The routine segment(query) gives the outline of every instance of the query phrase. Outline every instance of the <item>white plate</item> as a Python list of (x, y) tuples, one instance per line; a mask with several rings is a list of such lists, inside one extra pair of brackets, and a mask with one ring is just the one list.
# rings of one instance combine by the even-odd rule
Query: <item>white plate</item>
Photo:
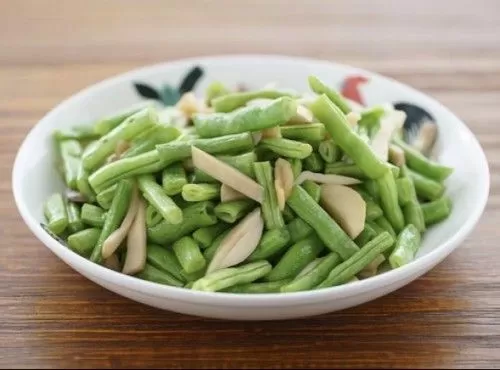
[[(463, 122), (437, 101), (401, 83), (364, 70), (323, 61), (279, 56), (246, 55), (242, 56), (224, 56), (188, 59), (142, 68), (104, 81), (88, 88), (64, 101), (45, 116), (30, 132), (19, 149), (13, 170), (13, 192), (19, 211), (29, 228), (52, 252), (73, 268), (97, 284), (126, 297), (155, 307), (187, 314), (226, 319), (253, 320), (297, 318), (330, 312), (354, 306), (385, 295), (407, 284), (428, 271), (450, 254), (472, 230), (483, 212), (489, 192), (489, 173), (486, 158), (478, 142)], [(384, 102), (405, 101), (419, 105), (434, 115), (439, 126), (438, 161), (455, 168), (453, 175), (447, 180), (447, 191), (453, 202), (453, 212), (448, 219), (427, 232), (415, 261), (403, 267), (365, 280), (323, 290), (283, 294), (245, 295), (199, 292), (152, 283), (112, 271), (91, 262), (73, 252), (48, 235), (40, 225), (43, 220), (42, 205), (50, 193), (64, 188), (53, 166), (54, 159), (51, 143), (51, 133), (56, 129), (90, 121), (143, 100), (133, 87), (133, 82), (143, 82), (158, 88), (164, 83), (178, 85), (182, 77), (196, 64), (205, 71), (195, 90), (201, 94), (210, 81), (219, 80), (230, 85), (241, 83), (257, 88), (271, 82), (300, 91), (307, 91), (307, 75), (314, 74), (338, 87), (347, 76), (361, 75), (369, 78), (369, 82), (363, 85), (360, 90), (365, 102), (370, 105)]]

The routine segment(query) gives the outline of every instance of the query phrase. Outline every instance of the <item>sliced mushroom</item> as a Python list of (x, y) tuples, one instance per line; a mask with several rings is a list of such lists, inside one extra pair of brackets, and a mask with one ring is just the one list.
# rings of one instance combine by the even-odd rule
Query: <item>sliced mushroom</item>
[(120, 263), (119, 259), (115, 253), (114, 253), (109, 256), (109, 257), (105, 259), (103, 263), (106, 268), (119, 272), (121, 269)]
[(413, 143), (413, 147), (420, 151), (422, 153), (427, 156), (429, 155), (433, 147), (436, 140), (438, 131), (437, 126), (434, 122), (426, 121), (420, 126), (420, 130), (419, 134), (416, 138)]
[(141, 199), (139, 199), (138, 208), (133, 222), (130, 228), (127, 238), (127, 253), (122, 272), (129, 275), (133, 275), (143, 270), (146, 263), (146, 258), (147, 254), (146, 247), (147, 240), (146, 227), (146, 203)]
[(258, 244), (262, 235), (264, 224), (261, 214), (260, 208), (256, 208), (241, 221), (228, 234), (222, 241), (207, 269), (206, 274), (213, 272), (220, 269), (233, 266), (243, 261), (254, 251)]
[(378, 267), (385, 261), (385, 258), (383, 254), (380, 254), (362, 270), (358, 273), (358, 277), (362, 279), (365, 279), (373, 276), (377, 274)]
[(277, 198), (278, 207), (280, 211), (283, 211), (285, 207), (286, 202), (285, 193), (281, 183), (279, 180), (275, 180), (274, 182), (275, 190)]
[(389, 149), (389, 158), (390, 162), (399, 167), (403, 166), (405, 163), (405, 155), (403, 149), (393, 144), (390, 144)]
[(119, 228), (110, 234), (103, 244), (102, 251), (102, 257), (105, 259), (115, 252), (127, 235), (134, 219), (138, 208), (139, 200), (138, 192), (135, 186), (129, 208), (126, 215)]
[(356, 126), (361, 118), (361, 116), (359, 113), (352, 111), (346, 115), (346, 118), (350, 125), (352, 127)]
[(395, 132), (402, 128), (406, 118), (406, 115), (403, 111), (393, 110), (388, 112), (381, 118), (380, 123), (380, 127), (373, 137), (370, 145), (372, 149), (378, 157), (384, 161), (388, 160), (389, 147), (391, 139)]
[(228, 202), (230, 201), (243, 199), (247, 198), (245, 195), (235, 190), (229, 186), (223, 183), (220, 189), (220, 194), (221, 202)]
[(361, 182), (360, 180), (355, 178), (339, 175), (331, 174), (327, 174), (317, 173), (309, 171), (303, 171), (297, 178), (295, 181), (295, 185), (299, 185), (303, 182), (307, 180), (311, 180), (315, 182), (323, 184), (346, 185), (351, 185), (360, 184)]
[(297, 111), (296, 115), (291, 118), (291, 119), (287, 121), (287, 125), (301, 124), (308, 123), (312, 123), (314, 120), (314, 116), (312, 112), (305, 106), (301, 104), (297, 104)]
[(285, 198), (286, 199), (290, 196), (294, 183), (294, 177), (293, 170), (290, 163), (286, 159), (278, 158), (275, 163), (274, 174), (275, 180), (279, 182), (279, 185), (283, 190)]
[(322, 206), (339, 224), (344, 231), (353, 239), (357, 237), (363, 230), (365, 222), (366, 208), (366, 204), (361, 195), (354, 190), (346, 186), (340, 185), (327, 184), (321, 186), (321, 195), (320, 202)]
[(260, 203), (262, 203), (264, 194), (264, 190), (262, 186), (246, 175), (211, 155), (193, 146), (192, 149), (192, 157), (194, 166), (222, 183), (231, 187), (235, 190)]

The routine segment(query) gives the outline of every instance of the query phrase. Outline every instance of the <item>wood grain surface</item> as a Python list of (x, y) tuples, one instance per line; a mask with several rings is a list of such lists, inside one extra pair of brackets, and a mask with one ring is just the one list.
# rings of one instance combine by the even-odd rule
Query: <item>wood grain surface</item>
[[(471, 368), (500, 366), (500, 248), (498, 244), (500, 215), (500, 1), (422, 1), (324, 1), (131, 1), (86, 0), (82, 1), (0, 1), (0, 367), (210, 367), (215, 368), (238, 367), (452, 367)], [(275, 53), (329, 59), (373, 70), (410, 84), (438, 99), (465, 120), (485, 148), (492, 174), (491, 192), (487, 209), (476, 229), (459, 249), (430, 273), (395, 293), (356, 308), (303, 320), (278, 322), (227, 322), (190, 317), (154, 309), (117, 296), (90, 282), (62, 263), (30, 233), (18, 214), (11, 192), (11, 170), (15, 154), (24, 136), (44, 114), (63, 99), (97, 81), (142, 65), (191, 56), (226, 53)]]

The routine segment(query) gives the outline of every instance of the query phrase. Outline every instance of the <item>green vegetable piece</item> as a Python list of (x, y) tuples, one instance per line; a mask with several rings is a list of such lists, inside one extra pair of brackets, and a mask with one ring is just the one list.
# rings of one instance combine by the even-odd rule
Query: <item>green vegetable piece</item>
[(198, 245), (194, 239), (188, 236), (185, 236), (175, 242), (172, 247), (177, 258), (183, 269), (188, 273), (193, 273), (202, 270), (206, 265), (206, 261), (202, 254)]
[(161, 284), (172, 286), (181, 287), (184, 285), (181, 281), (177, 279), (167, 272), (162, 271), (151, 265), (147, 263), (144, 268), (141, 272), (135, 275), (137, 277), (141, 279)]
[(115, 193), (116, 191), (117, 185), (115, 184), (103, 190), (97, 194), (96, 199), (97, 202), (103, 209), (108, 210), (111, 206), (112, 201)]
[(438, 182), (424, 176), (414, 171), (408, 170), (408, 174), (414, 184), (415, 190), (418, 196), (424, 199), (429, 200), (435, 200), (440, 198), (443, 194), (445, 190), (444, 185)]
[(253, 200), (249, 199), (241, 199), (243, 200), (238, 200), (226, 202), (221, 203), (216, 206), (214, 210), (215, 215), (221, 220), (230, 224), (234, 223), (242, 218), (255, 208), (256, 204)]
[(264, 198), (261, 206), (262, 210), (262, 215), (264, 219), (267, 230), (283, 228), (285, 224), (279, 207), (273, 177), (273, 170), (269, 162), (257, 162), (253, 164), (255, 173), (258, 182), (264, 189)]
[[(222, 222), (211, 226), (205, 227), (197, 229), (192, 235), (193, 239), (197, 241), (201, 246), (201, 248), (207, 248), (211, 246), (214, 241), (222, 232), (226, 231), (230, 227), (226, 223)], [(214, 210), (217, 216), (216, 210), (217, 206)]]
[(398, 236), (393, 250), (389, 257), (389, 262), (392, 268), (397, 268), (409, 263), (413, 260), (418, 249), (420, 245), (420, 234), (416, 227), (410, 224), (411, 225), (406, 226)]
[(265, 232), (256, 248), (252, 253), (247, 259), (247, 260), (251, 262), (261, 260), (263, 260), (276, 255), (287, 246), (290, 241), (290, 233), (285, 227), (280, 229), (276, 229), (270, 230)]
[(387, 219), (386, 217), (382, 216), (380, 216), (380, 217), (373, 221), (382, 229), (385, 231), (389, 232), (390, 235), (394, 238), (396, 238), (397, 234), (391, 224)]
[(209, 106), (211, 106), (211, 101), (216, 98), (229, 94), (231, 92), (225, 85), (218, 81), (213, 81), (207, 88), (205, 92), (206, 101)]
[(376, 237), (378, 233), (375, 230), (370, 224), (366, 223), (362, 232), (356, 237), (355, 241), (358, 246), (361, 247)]
[(320, 155), (318, 153), (314, 152), (307, 157), (303, 160), (303, 165), (304, 169), (305, 169), (312, 172), (323, 172), (324, 168), (324, 162)]
[(138, 177), (138, 185), (145, 199), (154, 206), (167, 222), (174, 225), (181, 223), (183, 219), (183, 215), (182, 211), (169, 196), (165, 194), (161, 186), (157, 183), (152, 175), (143, 175)]
[(324, 140), (325, 136), (325, 129), (323, 123), (308, 123), (306, 124), (302, 124), (282, 126), (280, 129), (282, 137), (289, 139), (308, 142), (311, 141), (320, 141)]
[(141, 104), (130, 108), (128, 108), (113, 114), (107, 116), (97, 121), (93, 126), (94, 132), (100, 136), (105, 135), (111, 131), (119, 125), (128, 118), (133, 115), (144, 109), (147, 105)]
[(279, 293), (282, 286), (288, 284), (292, 279), (285, 279), (283, 280), (268, 282), (252, 283), (236, 285), (224, 290), (225, 292), (232, 293), (259, 294), (270, 293)]
[(93, 227), (102, 228), (104, 224), (106, 216), (106, 212), (101, 208), (92, 204), (84, 203), (81, 208), (80, 215), (82, 221), (86, 224)]
[(400, 232), (404, 227), (404, 217), (398, 202), (398, 195), (395, 180), (393, 174), (388, 170), (376, 181), (380, 195), (380, 203), (386, 217), (389, 221), (396, 232)]
[(82, 230), (69, 236), (67, 240), (69, 248), (83, 257), (88, 258), (92, 252), (96, 244), (101, 233), (101, 229), (97, 228), (91, 228)]
[(310, 88), (314, 92), (318, 94), (325, 94), (332, 103), (336, 106), (345, 114), (351, 112), (351, 108), (348, 103), (339, 92), (329, 87), (315, 76), (309, 76), (308, 80)]
[(58, 193), (53, 193), (47, 200), (44, 205), (44, 215), (46, 219), (48, 228), (55, 234), (59, 236), (63, 234), (67, 227), (69, 222), (68, 217), (66, 206), (64, 201), (62, 195)]
[(80, 209), (78, 205), (72, 202), (67, 202), (66, 206), (68, 218), (68, 228), (71, 233), (74, 233), (80, 231), (84, 229), (84, 225), (81, 219), (80, 214)]
[(290, 242), (295, 243), (305, 238), (310, 235), (314, 232), (313, 228), (305, 221), (299, 217), (298, 217), (288, 223), (287, 228), (290, 234)]
[(374, 201), (371, 199), (369, 200), (365, 200), (366, 206), (366, 220), (371, 221), (383, 216), (383, 212), (379, 205)]
[(387, 232), (383, 232), (377, 236), (365, 245), (348, 259), (338, 265), (331, 271), (326, 279), (315, 288), (318, 289), (330, 287), (346, 283), (354, 277), (378, 256), (390, 248), (394, 243), (394, 238)]
[(324, 248), (324, 243), (315, 235), (313, 235), (296, 243), (290, 247), (269, 274), (264, 278), (268, 281), (275, 281), (294, 277), (308, 264), (313, 261)]
[(224, 239), (228, 234), (231, 230), (232, 229), (228, 229), (220, 234), (220, 235), (216, 237), (211, 246), (204, 250), (204, 256), (207, 261), (208, 262), (212, 260), (217, 250)]
[(301, 185), (308, 194), (313, 198), (316, 203), (319, 203), (320, 198), (321, 194), (321, 186), (311, 180), (305, 180)]
[(226, 268), (213, 272), (194, 282), (192, 290), (207, 291), (211, 292), (223, 290), (236, 285), (250, 283), (263, 277), (271, 271), (272, 267), (267, 261), (259, 261), (236, 267)]
[[(193, 122), (200, 137), (208, 138), (234, 134), (261, 130), (277, 126), (287, 121), (295, 115), (297, 110), (297, 104), (291, 97), (282, 97), (271, 102), (264, 106), (253, 106), (240, 108), (230, 113), (201, 113), (193, 115)], [(215, 100), (211, 103), (216, 104)], [(222, 96), (220, 99), (226, 98)]]
[(281, 138), (267, 138), (261, 140), (259, 144), (260, 147), (267, 149), (281, 156), (292, 158), (303, 159), (311, 155), (313, 149), (310, 144), (292, 140)]
[(154, 244), (148, 244), (147, 249), (147, 263), (160, 270), (168, 273), (178, 280), (183, 282), (190, 281), (193, 279), (194, 274), (189, 274), (183, 271), (182, 267), (173, 251), (169, 248), (164, 248), (158, 245)]
[(320, 155), (324, 162), (326, 162), (326, 166), (328, 166), (328, 164), (333, 164), (339, 157), (340, 151), (336, 144), (335, 144), (333, 140), (329, 139), (330, 140), (325, 140), (319, 143), (318, 151)]
[(74, 190), (78, 190), (77, 183), (78, 176), (80, 164), (81, 160), (82, 150), (80, 143), (76, 140), (65, 140), (58, 142), (60, 155), (62, 163), (62, 168), (65, 182), (68, 187)]
[(357, 246), (332, 218), (326, 212), (320, 205), (316, 203), (302, 187), (295, 185), (291, 194), (287, 202), (296, 214), (310, 225), (316, 232), (320, 238), (330, 250), (339, 254), (345, 260), (347, 259), (359, 250)]
[(220, 184), (210, 184), (206, 183), (204, 184), (187, 184), (183, 186), (182, 191), (182, 195), (183, 199), (189, 202), (194, 202), (205, 201), (215, 199), (220, 197)]
[(287, 92), (269, 89), (261, 89), (263, 90), (252, 91), (248, 91), (232, 93), (225, 94), (216, 98), (211, 100), (211, 104), (214, 108), (216, 112), (225, 112), (223, 113), (231, 112), (238, 108), (243, 107), (247, 103), (252, 100), (259, 99), (276, 99), (284, 97), (292, 98), (296, 96)]

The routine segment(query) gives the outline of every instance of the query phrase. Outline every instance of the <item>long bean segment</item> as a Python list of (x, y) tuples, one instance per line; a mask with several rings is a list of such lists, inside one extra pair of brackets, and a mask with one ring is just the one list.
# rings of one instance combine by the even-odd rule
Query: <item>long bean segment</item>
[(198, 245), (194, 239), (188, 236), (185, 236), (175, 242), (172, 247), (176, 256), (180, 263), (183, 269), (188, 273), (193, 273), (202, 269), (206, 266), (206, 261), (202, 254)]
[(309, 224), (313, 228), (324, 243), (329, 249), (339, 254), (344, 260), (347, 259), (359, 250), (355, 243), (349, 237), (321, 206), (315, 202), (305, 190), (301, 186), (295, 185), (292, 192), (287, 202), (297, 215)]
[(226, 94), (223, 95), (211, 100), (211, 104), (216, 112), (230, 112), (238, 108), (244, 106), (248, 102), (252, 100), (259, 99), (275, 99), (283, 97), (293, 97), (296, 95), (283, 91), (276, 90), (270, 89), (261, 89), (263, 90), (241, 92)]
[(404, 219), (403, 214), (399, 205), (397, 189), (394, 177), (392, 173), (388, 169), (380, 178), (376, 180), (378, 187), (380, 195), (380, 199), (381, 205), (385, 215), (397, 233), (402, 230), (404, 226)]
[(339, 285), (347, 282), (354, 277), (379, 255), (381, 254), (391, 247), (394, 243), (394, 238), (387, 232), (383, 232), (366, 244), (357, 252), (348, 259), (337, 266), (331, 271), (326, 279), (315, 288), (318, 289)]
[(303, 159), (311, 155), (313, 149), (310, 144), (292, 140), (281, 138), (269, 138), (267, 139), (263, 139), (259, 142), (260, 147), (267, 149), (281, 156), (290, 158)]
[(196, 202), (210, 200), (215, 199), (220, 197), (220, 184), (185, 184), (182, 189), (182, 195), (183, 199), (189, 202)]
[(420, 234), (416, 227), (411, 224), (406, 226), (398, 236), (393, 250), (389, 257), (389, 262), (392, 268), (397, 268), (409, 263), (413, 260), (418, 249), (420, 244)]
[(152, 175), (143, 175), (138, 178), (138, 183), (143, 195), (161, 214), (165, 220), (171, 224), (177, 224), (181, 223), (183, 219), (183, 215), (182, 211), (169, 196), (165, 194), (162, 188), (154, 179)]
[(186, 175), (186, 171), (180, 163), (174, 163), (168, 167), (163, 170), (162, 175), (162, 186), (164, 191), (166, 195), (171, 196), (181, 193), (183, 186), (187, 184), (188, 182)]
[(275, 229), (265, 232), (256, 248), (252, 253), (247, 259), (249, 261), (254, 261), (263, 260), (273, 256), (280, 252), (284, 248), (287, 246), (290, 240), (290, 233), (285, 227), (280, 229)]
[(297, 104), (291, 97), (282, 97), (271, 102), (264, 106), (253, 106), (241, 108), (229, 113), (196, 114), (193, 118), (193, 122), (196, 128), (197, 133), (202, 137), (208, 138), (253, 131), (258, 131), (277, 126), (287, 121), (294, 116), (297, 110)]
[(284, 222), (278, 203), (275, 187), (274, 188), (273, 171), (270, 162), (258, 162), (253, 165), (257, 180), (264, 189), (264, 199), (262, 205), (262, 212), (265, 222), (267, 230), (276, 229), (284, 227)]
[(309, 76), (308, 81), (309, 81), (309, 85), (313, 92), (320, 94), (325, 94), (332, 103), (339, 107), (341, 111), (345, 114), (351, 112), (351, 108), (348, 103), (343, 97), (340, 93), (329, 87), (323, 82), (314, 76)]
[(215, 239), (223, 232), (230, 227), (225, 223), (222, 222), (215, 225), (206, 227), (202, 227), (195, 231), (192, 235), (193, 239), (197, 241), (201, 246), (202, 248), (206, 248), (210, 247)]
[(411, 170), (408, 170), (409, 177), (412, 179), (417, 195), (422, 198), (428, 200), (435, 200), (442, 196), (445, 190), (444, 185), (440, 183)]
[(319, 153), (321, 157), (327, 165), (335, 162), (339, 157), (340, 152), (339, 149), (332, 139), (328, 139), (330, 140), (325, 140), (320, 143), (318, 149), (318, 153)]
[(80, 143), (76, 140), (64, 140), (58, 142), (60, 154), (62, 165), (63, 174), (65, 181), (66, 185), (71, 189), (78, 190), (77, 183), (81, 160), (82, 150)]
[(308, 142), (311, 141), (322, 141), (325, 137), (325, 129), (323, 123), (313, 123), (309, 124), (305, 124), (284, 126), (281, 127), (281, 133), (282, 137), (289, 139), (304, 141)]
[(61, 194), (55, 193), (50, 196), (47, 200), (44, 205), (44, 214), (47, 221), (47, 226), (53, 233), (57, 235), (61, 235), (65, 230), (69, 223), (67, 211), (65, 202)]
[(424, 219), (426, 226), (430, 226), (443, 220), (447, 218), (451, 212), (452, 206), (450, 198), (446, 196), (444, 196), (439, 199), (432, 202), (422, 204), (421, 207), (423, 214)]
[(345, 116), (340, 109), (336, 106), (324, 95), (321, 95), (310, 107), (316, 117), (324, 124), (327, 131), (338, 146), (354, 161), (367, 177), (375, 179), (383, 175), (387, 169), (387, 165), (372, 151), (368, 144), (363, 141), (351, 128)]
[(221, 203), (216, 206), (214, 210), (215, 215), (221, 220), (230, 224), (234, 223), (249, 213), (256, 206), (256, 202), (247, 198), (242, 200), (238, 200), (226, 202)]

